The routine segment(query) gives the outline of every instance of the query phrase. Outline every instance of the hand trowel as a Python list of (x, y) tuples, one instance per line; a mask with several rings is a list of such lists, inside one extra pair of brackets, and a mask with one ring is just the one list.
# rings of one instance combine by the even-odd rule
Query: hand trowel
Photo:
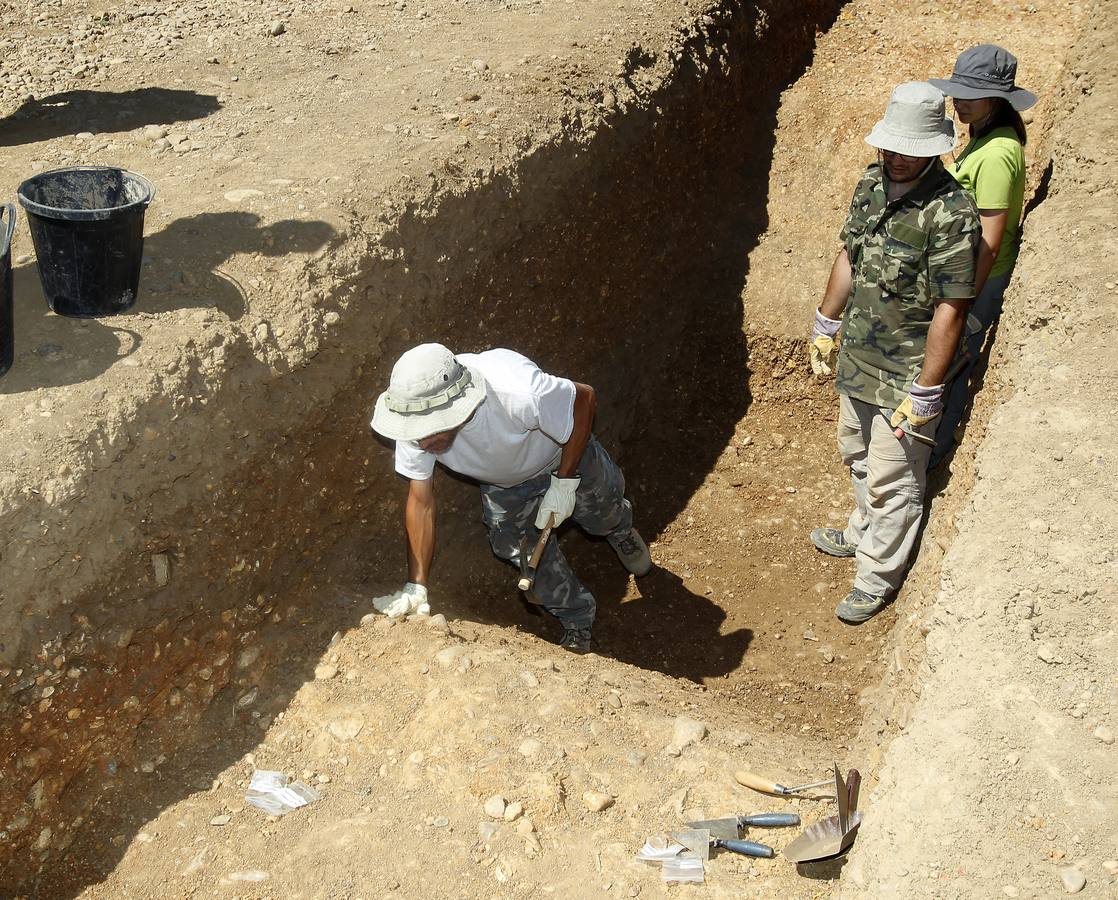
[(794, 813), (761, 813), (686, 823), (689, 828), (708, 830), (712, 838), (727, 840), (739, 838), (741, 829), (749, 827), (765, 827), (770, 828), (800, 825), (800, 816)]
[(703, 860), (708, 860), (711, 849), (723, 849), (737, 854), (758, 858), (772, 858), (776, 854), (771, 846), (752, 841), (736, 839), (736, 829), (732, 838), (719, 838), (706, 828), (696, 829), (672, 833), (672, 838)]
[(855, 768), (848, 771), (846, 781), (843, 780), (836, 764), (834, 774), (839, 815), (828, 817), (806, 828), (783, 852), (787, 858), (798, 863), (822, 859), (840, 854), (849, 848), (853, 842), (862, 819), (862, 813), (857, 810), (858, 797), (860, 786), (860, 774)]

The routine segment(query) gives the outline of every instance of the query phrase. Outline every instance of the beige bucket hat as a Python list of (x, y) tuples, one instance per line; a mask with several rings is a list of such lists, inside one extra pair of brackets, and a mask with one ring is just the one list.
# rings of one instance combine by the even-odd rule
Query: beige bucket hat
[(957, 139), (954, 120), (945, 117), (945, 98), (941, 90), (926, 82), (907, 82), (896, 87), (892, 92), (884, 117), (873, 128), (864, 141), (875, 148), (914, 157), (937, 157), (954, 149)]
[(379, 433), (391, 439), (411, 441), (456, 428), (465, 423), (485, 398), (486, 390), (485, 380), (477, 370), (460, 363), (449, 349), (436, 342), (416, 346), (402, 355), (393, 367), (388, 388), (376, 401), (371, 425)]

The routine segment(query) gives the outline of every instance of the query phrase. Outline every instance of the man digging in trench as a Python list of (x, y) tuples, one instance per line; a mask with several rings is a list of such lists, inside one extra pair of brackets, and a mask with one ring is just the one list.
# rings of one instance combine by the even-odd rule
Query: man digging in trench
[[(597, 400), (592, 387), (548, 374), (525, 357), (506, 348), (456, 356), (440, 344), (422, 344), (404, 353), (394, 366), (388, 389), (377, 399), (371, 427), (395, 443), (395, 469), (410, 482), (404, 517), (409, 581), (398, 592), (373, 599), (374, 607), (390, 616), (429, 612), (427, 584), (434, 552), (436, 512), (433, 476), (436, 463), (480, 483), (483, 516), (494, 554), (518, 567), (521, 563), (521, 543), (533, 521), (537, 529), (559, 525), (569, 517), (590, 534), (605, 537), (628, 572), (641, 577), (653, 566), (648, 548), (632, 525), (632, 506), (624, 495), (624, 475), (591, 433)], [(528, 597), (559, 619), (564, 628), (559, 645), (576, 653), (589, 651), (596, 606), (594, 596), (581, 584), (552, 536), (547, 543)]]
[[(927, 465), (934, 443), (935, 419), (942, 412), (944, 383), (956, 355), (974, 290), (980, 224), (975, 204), (937, 158), (954, 149), (954, 122), (944, 116), (944, 95), (928, 83), (910, 82), (894, 89), (884, 117), (864, 140), (880, 151), (880, 161), (870, 165), (857, 185), (841, 235), (843, 245), (833, 265), (812, 334), (811, 365), (816, 374), (835, 374), (840, 401), (837, 436), (840, 453), (851, 472), (855, 506), (844, 529), (816, 528), (810, 534), (815, 547), (831, 555), (858, 559), (852, 591), (837, 605), (836, 616), (849, 623), (862, 623), (880, 611), (899, 589), (917, 537), (923, 511)], [(842, 338), (835, 365), (836, 336), (841, 326)]]

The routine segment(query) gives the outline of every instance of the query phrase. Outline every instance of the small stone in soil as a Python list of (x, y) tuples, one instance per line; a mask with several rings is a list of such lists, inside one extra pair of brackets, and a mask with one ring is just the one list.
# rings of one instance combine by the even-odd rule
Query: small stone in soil
[(583, 794), (582, 800), (587, 809), (592, 812), (601, 812), (610, 807), (614, 804), (614, 798), (607, 793), (596, 791), (588, 791)]
[(1086, 884), (1086, 878), (1082, 871), (1073, 865), (1062, 869), (1060, 875), (1064, 888), (1067, 893), (1072, 894), (1082, 891)]
[(503, 818), (507, 805), (506, 799), (500, 795), (494, 795), (486, 801), (483, 808), (486, 814), (492, 818), (497, 819)]
[(678, 716), (675, 720), (673, 732), (673, 745), (682, 748), (702, 740), (707, 735), (707, 726), (702, 722), (683, 716)]
[(1107, 745), (1112, 745), (1115, 740), (1114, 732), (1108, 727), (1100, 725), (1094, 730), (1093, 735), (1098, 740)]
[(538, 754), (542, 748), (541, 742), (534, 738), (527, 738), (518, 746), (518, 752), (523, 756), (529, 758)]
[(216, 816), (210, 820), (210, 825), (219, 827), (227, 825), (231, 820), (231, 816), (227, 814)]

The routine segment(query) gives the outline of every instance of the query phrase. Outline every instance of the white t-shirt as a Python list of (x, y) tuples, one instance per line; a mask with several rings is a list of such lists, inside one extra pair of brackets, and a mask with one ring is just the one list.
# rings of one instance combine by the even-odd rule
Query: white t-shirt
[(457, 354), (460, 363), (480, 371), (486, 382), (486, 396), (470, 420), (458, 433), (450, 449), (439, 455), (421, 450), (416, 442), (396, 441), (395, 470), (409, 479), (426, 480), (432, 476), (436, 462), (484, 484), (511, 487), (557, 466), (563, 445), (570, 437), (574, 423), (575, 386), (572, 381), (547, 374), (521, 354), (505, 349), (494, 349), (478, 354)]

